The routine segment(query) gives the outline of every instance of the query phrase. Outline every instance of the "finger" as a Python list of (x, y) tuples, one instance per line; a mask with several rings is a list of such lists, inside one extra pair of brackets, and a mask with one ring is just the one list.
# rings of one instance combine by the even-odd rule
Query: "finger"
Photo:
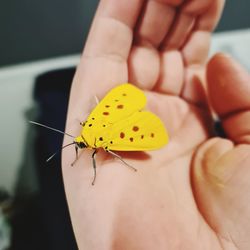
[(196, 21), (194, 29), (190, 35), (184, 46), (182, 50), (183, 57), (186, 65), (196, 64), (200, 64), (204, 63), (207, 59), (208, 54), (210, 45), (210, 37), (212, 32), (216, 26), (220, 18), (224, 5), (225, 0), (213, 0), (201, 1), (195, 0), (197, 1), (191, 1), (190, 4), (185, 6), (183, 11), (185, 11), (191, 14), (196, 12)]
[(250, 143), (250, 77), (248, 72), (243, 69), (240, 65), (231, 58), (222, 54), (216, 54), (210, 61), (207, 68), (207, 75), (209, 96), (212, 106), (221, 119), (223, 127), (228, 137), (237, 143)]
[[(215, 12), (218, 3), (222, 0), (206, 0), (204, 1), (194, 0), (191, 1), (184, 1), (180, 7), (178, 12), (178, 16), (172, 26), (171, 31), (166, 37), (162, 45), (162, 49), (179, 49), (184, 43), (184, 41), (186, 45), (186, 40), (188, 36), (196, 30), (201, 19), (203, 20), (209, 14), (207, 13), (211, 13), (214, 15), (210, 19), (211, 23), (214, 27), (218, 20), (218, 18), (214, 19), (216, 15)], [(216, 6), (213, 9), (212, 6)]]
[[(72, 88), (71, 97), (81, 92), (83, 96), (82, 97), (88, 104), (89, 100), (89, 96), (99, 95), (101, 98), (108, 88), (112, 88), (115, 84), (128, 81), (127, 62), (127, 58), (131, 47), (133, 36), (132, 30), (136, 22), (144, 0), (129, 1), (125, 0), (118, 1), (112, 0), (102, 0), (99, 5), (90, 30), (80, 63), (77, 70), (73, 84), (74, 88)], [(88, 93), (82, 89), (88, 87)], [(91, 82), (91, 88), (89, 87)]]
[[(161, 51), (162, 49), (161, 58), (161, 74), (157, 84), (157, 89), (162, 92), (173, 95), (180, 95), (181, 91), (183, 87), (184, 77), (184, 65), (182, 53), (181, 54), (179, 49), (182, 47), (185, 42), (194, 25), (195, 21), (195, 16), (185, 13), (180, 9), (179, 12), (174, 23), (173, 22), (170, 32), (166, 36), (164, 40), (161, 45)], [(175, 64), (175, 67), (171, 66)]]
[(191, 31), (194, 25), (195, 21), (195, 17), (194, 15), (190, 15), (179, 10), (178, 16), (176, 17), (175, 21), (172, 26), (171, 30), (166, 36), (163, 43), (161, 45), (162, 50), (179, 49), (184, 43), (188, 35)]
[(135, 33), (136, 43), (145, 42), (149, 43), (156, 47), (161, 43), (166, 34), (169, 30), (172, 24), (175, 13), (175, 7), (165, 3), (154, 0), (146, 2), (141, 16)]
[(157, 81), (159, 73), (160, 59), (159, 55), (156, 49), (162, 41), (166, 34), (170, 28), (175, 14), (175, 7), (164, 2), (154, 0), (150, 1), (146, 1), (141, 15), (135, 31), (135, 36), (134, 45), (129, 58), (129, 81), (133, 82), (138, 86), (144, 89), (152, 89), (154, 85)]
[[(90, 31), (85, 49), (84, 50), (84, 55), (89, 56), (103, 56), (110, 55), (119, 56), (124, 59), (127, 59), (131, 44), (132, 40), (132, 33), (131, 31), (137, 21), (138, 16), (144, 0), (135, 0), (129, 2), (125, 0), (118, 1), (114, 0), (102, 0), (99, 6)], [(112, 46), (110, 45), (112, 40)]]
[[(207, 59), (210, 43), (211, 32), (215, 27), (220, 17), (223, 8), (224, 0), (210, 0), (202, 1), (194, 0), (192, 1), (188, 1), (182, 5), (179, 11), (179, 15), (172, 27), (171, 31), (166, 36), (161, 46), (162, 46), (163, 50), (161, 58), (162, 65), (161, 68), (161, 77), (157, 85), (159, 91), (175, 95), (180, 95), (185, 99), (194, 103), (196, 103), (197, 95), (194, 100), (193, 95), (196, 91), (196, 87), (192, 88), (197, 84), (193, 84), (194, 74), (196, 70), (201, 71), (201, 68), (196, 66), (203, 66)], [(174, 54), (175, 56), (175, 60), (181, 59), (182, 63), (178, 62), (179, 67), (173, 68), (171, 62)], [(172, 71), (171, 78), (168, 71)], [(201, 98), (198, 98), (198, 103), (200, 103)], [(173, 82), (173, 78), (176, 82), (176, 86)]]
[[(140, 21), (137, 27), (135, 35), (136, 38), (135, 45), (132, 50), (129, 60), (129, 79), (143, 89), (149, 89), (156, 88), (154, 89), (161, 92), (161, 88), (154, 87), (157, 82), (170, 78), (169, 82), (173, 83), (173, 79), (177, 86), (170, 90), (171, 92), (179, 90), (184, 76), (179, 72), (169, 70), (168, 63), (176, 63), (178, 71), (180, 63), (182, 65), (182, 59), (176, 53), (172, 54), (168, 60), (166, 53), (161, 57), (156, 49), (161, 44), (163, 40), (172, 28), (172, 24), (175, 17), (176, 8), (179, 7), (172, 1), (149, 1), (145, 4), (143, 13), (140, 18)], [(186, 30), (185, 24), (189, 22), (184, 18), (179, 18), (177, 19), (183, 23), (175, 22), (175, 26), (183, 28), (177, 30), (177, 31), (169, 37), (171, 38), (170, 45), (172, 40), (181, 43), (185, 40), (182, 30)], [(160, 74), (163, 70), (168, 72), (162, 76)], [(163, 68), (160, 67), (163, 61)]]

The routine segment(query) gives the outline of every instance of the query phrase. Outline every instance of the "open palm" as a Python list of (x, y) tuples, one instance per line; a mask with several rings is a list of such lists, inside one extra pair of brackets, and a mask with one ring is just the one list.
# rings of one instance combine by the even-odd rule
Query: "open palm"
[[(94, 106), (94, 96), (103, 97), (106, 92), (119, 83), (130, 82), (145, 90), (148, 98), (148, 109), (159, 115), (164, 122), (170, 134), (170, 143), (160, 150), (143, 153), (137, 152), (119, 153), (130, 164), (138, 169), (136, 173), (103, 152), (97, 152), (97, 178), (95, 186), (91, 185), (93, 174), (90, 150), (84, 150), (73, 168), (69, 167), (74, 158), (74, 151), (67, 148), (64, 152), (62, 161), (65, 188), (75, 235), (80, 249), (234, 249), (249, 249), (250, 243), (247, 236), (250, 232), (250, 223), (246, 221), (250, 216), (250, 206), (247, 201), (250, 196), (250, 170), (246, 167), (250, 164), (249, 127), (250, 87), (246, 84), (249, 77), (239, 66), (224, 56), (218, 55), (211, 60), (207, 67), (208, 91), (204, 85), (203, 75), (209, 47), (210, 34), (219, 19), (223, 5), (223, 0), (200, 1), (154, 0), (150, 1), (134, 0), (102, 0), (98, 9), (72, 87), (68, 113), (66, 132), (76, 135), (80, 133), (79, 120), (84, 120)], [(212, 122), (208, 106), (208, 99), (221, 118), (226, 132), (232, 141), (213, 137)], [(237, 94), (232, 87), (236, 80), (240, 86)]]

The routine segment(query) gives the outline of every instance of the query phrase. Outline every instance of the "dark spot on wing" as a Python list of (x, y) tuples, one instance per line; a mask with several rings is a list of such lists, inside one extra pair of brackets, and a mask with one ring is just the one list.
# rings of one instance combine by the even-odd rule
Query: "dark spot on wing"
[(123, 109), (124, 106), (121, 104), (119, 105), (117, 105), (117, 109)]
[(137, 126), (133, 126), (132, 130), (135, 132), (137, 132), (139, 129), (139, 127)]

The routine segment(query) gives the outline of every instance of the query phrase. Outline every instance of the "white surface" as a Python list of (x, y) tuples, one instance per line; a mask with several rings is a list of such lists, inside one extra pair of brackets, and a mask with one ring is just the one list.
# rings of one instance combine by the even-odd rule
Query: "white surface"
[(211, 47), (211, 55), (218, 51), (226, 53), (231, 55), (247, 69), (250, 71), (250, 29), (245, 29), (243, 30), (242, 30), (227, 32), (216, 33), (213, 37)]
[[(37, 62), (29, 63), (0, 69), (0, 110), (1, 118), (0, 141), (0, 187), (2, 186), (6, 188), (9, 192), (13, 193), (18, 173), (24, 157), (24, 145), (28, 128), (26, 119), (24, 115), (26, 111), (32, 108), (34, 104), (32, 98), (33, 85), (35, 77), (41, 73), (54, 69), (70, 67), (76, 65), (79, 61), (80, 55), (75, 55), (73, 56), (65, 57)], [(218, 33), (213, 36), (211, 54), (213, 54), (217, 51), (224, 51), (236, 57), (244, 66), (250, 69), (250, 29), (248, 30), (236, 31), (232, 32)], [(25, 178), (29, 178), (26, 174)], [(29, 177), (32, 178), (32, 173)]]

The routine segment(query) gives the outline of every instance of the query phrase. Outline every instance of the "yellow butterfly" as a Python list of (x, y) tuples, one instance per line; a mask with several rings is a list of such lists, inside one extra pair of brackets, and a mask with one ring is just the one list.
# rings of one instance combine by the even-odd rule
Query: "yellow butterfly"
[[(64, 146), (63, 148), (70, 145), (75, 144), (76, 152), (76, 161), (78, 157), (78, 148), (89, 148), (94, 150), (92, 155), (94, 171), (94, 178), (92, 182), (92, 186), (94, 184), (96, 176), (96, 168), (95, 157), (98, 148), (102, 148), (109, 153), (118, 158), (129, 167), (136, 171), (137, 170), (125, 162), (120, 156), (112, 151), (144, 151), (157, 149), (162, 147), (168, 143), (168, 134), (160, 118), (148, 111), (143, 110), (146, 104), (146, 99), (145, 94), (141, 90), (129, 83), (125, 83), (114, 88), (107, 94), (90, 114), (85, 122), (81, 123), (82, 127), (82, 130), (80, 135), (74, 138), (74, 142)], [(49, 128), (73, 137), (73, 136), (44, 125), (34, 122), (30, 122), (38, 125)], [(51, 159), (56, 154), (53, 154), (47, 161)]]

